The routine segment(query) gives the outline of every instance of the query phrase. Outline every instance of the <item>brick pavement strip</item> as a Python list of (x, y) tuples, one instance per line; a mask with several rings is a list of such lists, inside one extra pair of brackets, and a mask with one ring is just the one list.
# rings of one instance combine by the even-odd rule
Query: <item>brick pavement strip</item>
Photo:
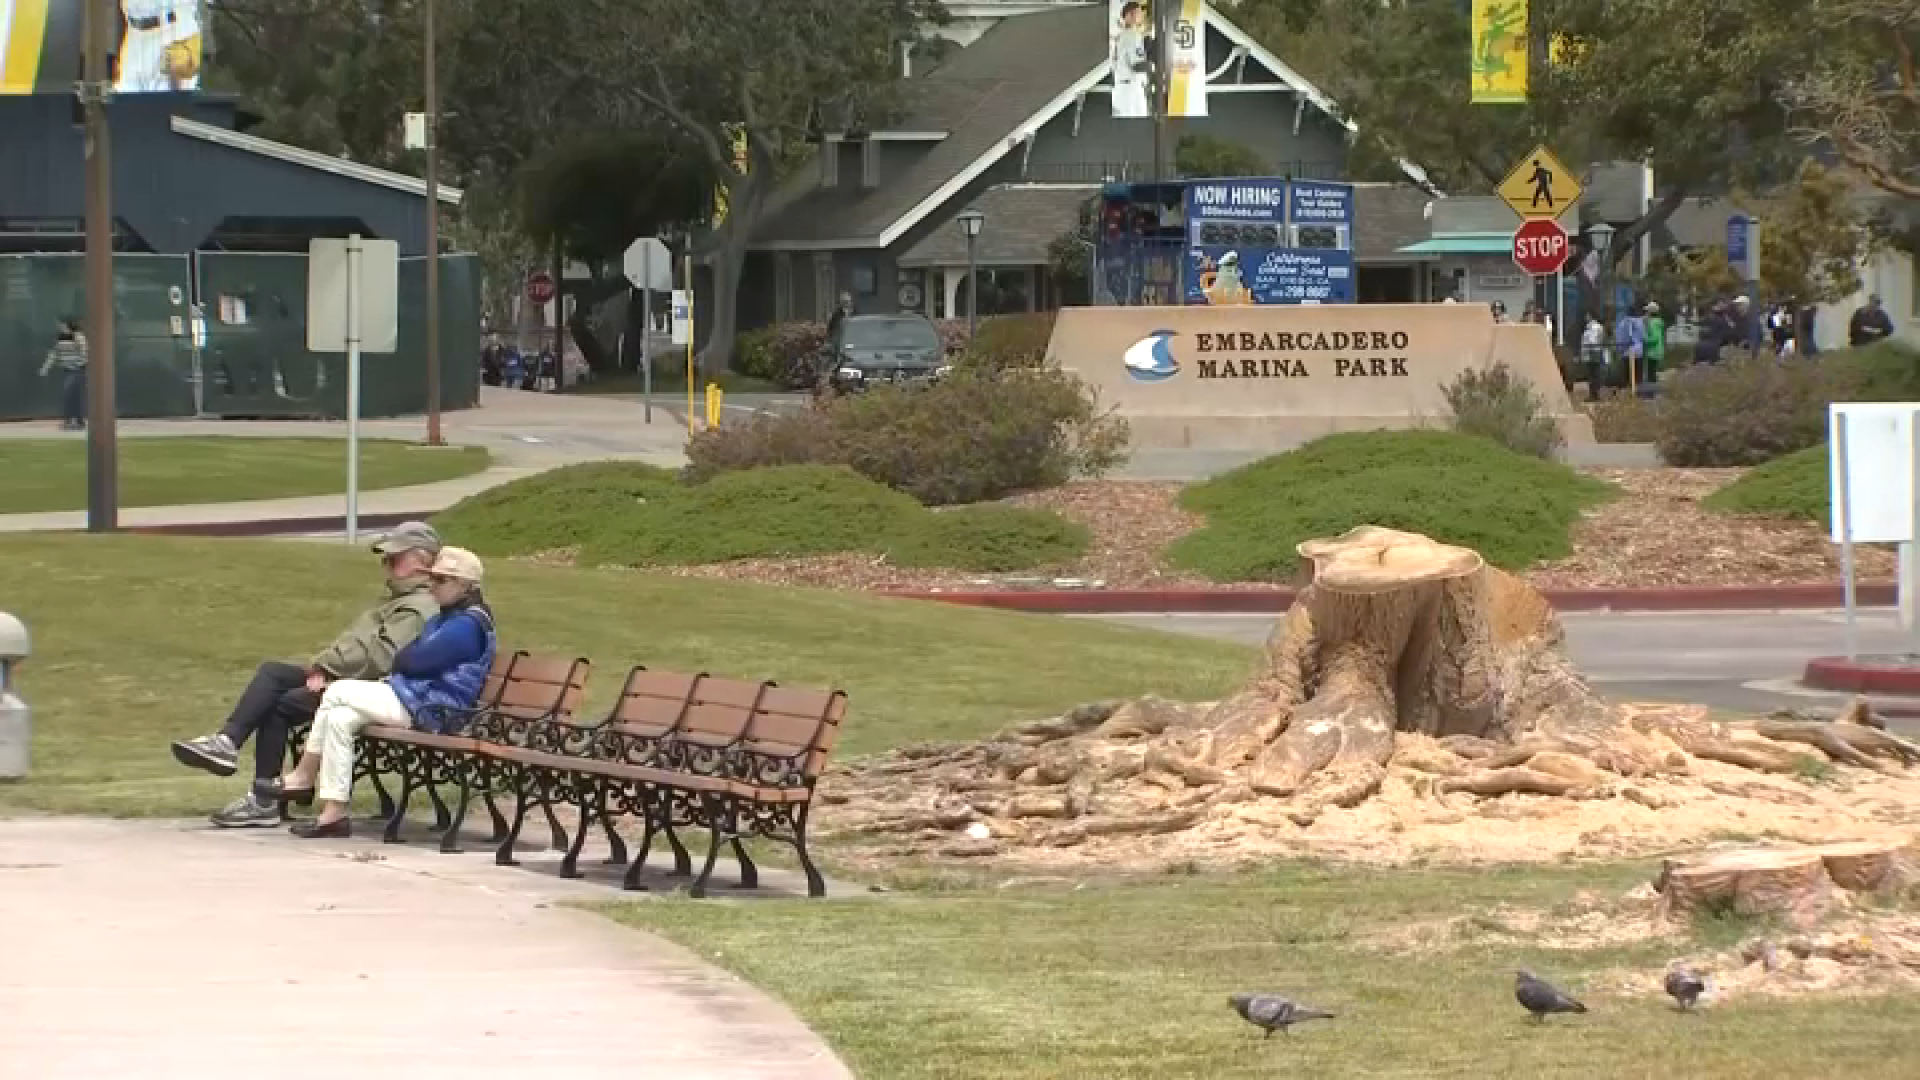
[(592, 1078), (847, 1080), (851, 1074), (791, 1013), (742, 982), (659, 939), (553, 902), (576, 893), (552, 879), (495, 868), (480, 855), (444, 856), (408, 849), (302, 843), (280, 834), (220, 834), (192, 825), (59, 819), (0, 820), (0, 1078), (7, 1080), (203, 1080), (211, 1076), (274, 1076), (278, 1080), (405, 1076), (410, 1080)]

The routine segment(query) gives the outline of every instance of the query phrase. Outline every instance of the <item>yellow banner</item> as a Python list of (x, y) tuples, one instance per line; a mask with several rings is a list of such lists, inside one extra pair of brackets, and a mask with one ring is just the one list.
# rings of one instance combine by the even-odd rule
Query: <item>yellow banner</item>
[(37, 93), (43, 89), (37, 83), (49, 13), (47, 0), (0, 0), (0, 94), (17, 95)]
[(1529, 48), (1527, 0), (1472, 0), (1472, 41), (1470, 62), (1471, 102), (1475, 104), (1522, 104), (1527, 98)]
[[(732, 143), (733, 168), (737, 175), (745, 175), (748, 169), (748, 152), (744, 125), (730, 125), (723, 125), (730, 135)], [(728, 216), (729, 206), (725, 185), (716, 185), (714, 196), (714, 211), (712, 227), (717, 228), (723, 224)], [(837, 145), (822, 142), (822, 152), (837, 152)]]

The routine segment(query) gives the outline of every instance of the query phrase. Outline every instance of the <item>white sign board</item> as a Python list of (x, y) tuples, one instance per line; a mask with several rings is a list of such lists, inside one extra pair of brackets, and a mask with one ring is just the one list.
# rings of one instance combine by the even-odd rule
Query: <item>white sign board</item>
[(692, 324), (691, 307), (691, 294), (689, 290), (673, 290), (671, 304), (672, 319), (671, 330), (671, 344), (683, 346), (691, 343)]
[[(308, 272), (307, 348), (318, 353), (342, 353), (348, 351), (348, 240), (343, 238), (316, 238), (310, 242)], [(397, 350), (398, 267), (399, 257), (397, 241), (366, 238), (358, 238), (360, 252), (356, 274), (359, 294), (357, 302), (359, 348), (362, 352), (391, 353)]]
[(1920, 403), (1837, 403), (1830, 405), (1829, 432), (1832, 539), (1836, 543), (1904, 543), (1914, 540), (1914, 434)]
[(665, 244), (655, 237), (642, 237), (634, 241), (623, 254), (623, 273), (634, 288), (663, 292), (672, 289), (672, 256)]

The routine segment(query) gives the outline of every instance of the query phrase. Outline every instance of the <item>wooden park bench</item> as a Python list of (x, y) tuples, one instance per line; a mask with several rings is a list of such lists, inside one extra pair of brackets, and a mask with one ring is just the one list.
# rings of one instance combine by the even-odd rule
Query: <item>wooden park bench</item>
[[(533, 721), (517, 724), (482, 713), (468, 732), (491, 765), (467, 773), (515, 794), (515, 812), (495, 859), (510, 865), (518, 833), (532, 807), (573, 806), (580, 818), (559, 870), (564, 877), (575, 877), (587, 832), (598, 823), (610, 836), (612, 862), (628, 862), (623, 886), (637, 890), (653, 838), (663, 836), (673, 850), (676, 875), (691, 872), (691, 859), (677, 833), (680, 828), (704, 828), (710, 839), (705, 861), (689, 892), (703, 897), (722, 847), (730, 847), (739, 866), (741, 887), (756, 888), (759, 875), (742, 842), (752, 838), (773, 839), (794, 846), (812, 897), (824, 895), (824, 883), (807, 850), (806, 831), (814, 790), (838, 733), (848, 700), (843, 692), (793, 689), (773, 683), (653, 671), (637, 666), (627, 676), (618, 700), (604, 722), (590, 729), (566, 722)], [(629, 863), (611, 825), (626, 815), (639, 819), (644, 834)]]

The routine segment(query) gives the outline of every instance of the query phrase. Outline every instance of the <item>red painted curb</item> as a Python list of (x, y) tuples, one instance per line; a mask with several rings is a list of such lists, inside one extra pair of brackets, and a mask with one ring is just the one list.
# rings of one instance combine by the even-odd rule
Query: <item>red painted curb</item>
[(1877, 662), (1880, 658), (1869, 657), (1853, 660), (1843, 657), (1818, 657), (1809, 661), (1803, 673), (1802, 682), (1817, 689), (1858, 694), (1920, 695), (1920, 666), (1897, 666)]
[[(1281, 588), (1263, 590), (1223, 588), (1219, 589), (968, 591), (883, 590), (883, 595), (962, 605), (1051, 614), (1281, 614), (1291, 605), (1296, 590)], [(1807, 610), (1843, 607), (1845, 599), (1840, 586), (1816, 585), (1781, 586), (1712, 586), (1657, 588), (1548, 589), (1543, 592), (1555, 610), (1639, 612)], [(1855, 599), (1860, 606), (1883, 607), (1896, 603), (1896, 587), (1890, 584), (1860, 585)]]

